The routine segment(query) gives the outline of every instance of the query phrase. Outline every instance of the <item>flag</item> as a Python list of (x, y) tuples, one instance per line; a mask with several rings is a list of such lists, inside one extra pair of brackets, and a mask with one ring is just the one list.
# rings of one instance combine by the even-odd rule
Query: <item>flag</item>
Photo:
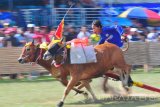
[(57, 39), (61, 39), (62, 37), (64, 25), (64, 19), (62, 19), (62, 20), (58, 26), (57, 31), (56, 29), (55, 35)]

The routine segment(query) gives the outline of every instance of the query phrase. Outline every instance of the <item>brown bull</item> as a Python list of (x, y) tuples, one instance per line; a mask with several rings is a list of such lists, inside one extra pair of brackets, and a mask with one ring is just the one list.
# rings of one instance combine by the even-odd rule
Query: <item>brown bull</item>
[(109, 70), (114, 68), (119, 73), (121, 81), (122, 81), (123, 85), (124, 86), (128, 86), (128, 79), (130, 72), (130, 65), (126, 64), (123, 54), (122, 50), (118, 47), (115, 45), (110, 43), (106, 43), (96, 46), (95, 49), (97, 59), (97, 63), (80, 64), (76, 64), (64, 63), (63, 65), (64, 60), (66, 60), (66, 55), (63, 53), (66, 53), (66, 49), (64, 45), (60, 43), (57, 43), (50, 47), (50, 49), (44, 54), (43, 59), (45, 59), (46, 60), (51, 58), (52, 56), (54, 59), (55, 66), (56, 65), (61, 65), (60, 67), (61, 71), (70, 72), (71, 79), (70, 80), (66, 88), (63, 96), (61, 101), (59, 102), (58, 107), (62, 107), (63, 105), (63, 103), (66, 97), (70, 91), (79, 81), (84, 80), (91, 79), (97, 77), (99, 77), (106, 73), (106, 71), (110, 71)]
[[(29, 42), (31, 43), (28, 43), (23, 47), (22, 52), (19, 58), (18, 59), (19, 63), (23, 64), (24, 63), (36, 63), (43, 67), (51, 73), (53, 77), (54, 77), (58, 80), (65, 86), (67, 86), (68, 82), (67, 77), (69, 74), (69, 72), (60, 72), (59, 68), (55, 68), (57, 67), (51, 65), (52, 59), (47, 61), (42, 59), (43, 58), (41, 58), (46, 50), (44, 49), (39, 48), (39, 45), (34, 45), (34, 42)], [(79, 90), (80, 89), (84, 87), (86, 87), (88, 91), (92, 94), (92, 97), (96, 99), (94, 94), (91, 89), (89, 85), (89, 81), (87, 80), (83, 80), (85, 81), (81, 81), (80, 84), (78, 82), (78, 88), (79, 89), (75, 88), (72, 89), (78, 93), (83, 94), (87, 97), (87, 93), (83, 91)]]

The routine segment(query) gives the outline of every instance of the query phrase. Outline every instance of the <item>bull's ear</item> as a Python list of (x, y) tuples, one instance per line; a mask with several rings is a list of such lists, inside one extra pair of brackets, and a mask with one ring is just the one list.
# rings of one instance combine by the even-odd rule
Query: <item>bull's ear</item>
[(32, 43), (34, 46), (34, 40), (33, 38)]

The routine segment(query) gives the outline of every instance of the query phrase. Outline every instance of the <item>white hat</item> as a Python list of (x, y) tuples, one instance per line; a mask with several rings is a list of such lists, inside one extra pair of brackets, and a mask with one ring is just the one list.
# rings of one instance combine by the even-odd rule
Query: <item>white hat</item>
[(34, 27), (36, 25), (32, 24), (27, 24), (27, 27)]
[(130, 31), (133, 32), (137, 31), (139, 29), (135, 28), (131, 28)]
[(5, 23), (2, 25), (7, 26), (9, 25), (9, 23)]

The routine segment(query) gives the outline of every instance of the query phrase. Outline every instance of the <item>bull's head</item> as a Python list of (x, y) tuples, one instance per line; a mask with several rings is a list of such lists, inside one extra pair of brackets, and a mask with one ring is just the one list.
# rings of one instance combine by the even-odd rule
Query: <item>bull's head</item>
[(55, 57), (60, 55), (61, 56), (62, 56), (64, 52), (65, 45), (66, 44), (62, 43), (63, 39), (61, 41), (54, 44), (50, 47), (49, 47), (48, 51), (45, 52), (43, 56), (44, 61), (45, 60), (48, 60), (53, 57), (53, 60), (55, 60)]
[(56, 66), (62, 65), (65, 61), (67, 57), (67, 54), (66, 45), (64, 42), (63, 44), (61, 40), (60, 42), (58, 42), (52, 45), (48, 50), (48, 51), (45, 52), (43, 56), (44, 61), (45, 60), (49, 60), (51, 57), (53, 59), (51, 64), (54, 64)]
[(34, 62), (37, 57), (37, 54), (36, 54), (38, 50), (37, 51), (38, 47), (37, 45), (34, 45), (34, 39), (33, 41), (28, 43), (23, 47), (22, 52), (19, 58), (18, 57), (18, 62), (21, 63), (21, 64), (30, 62)]

